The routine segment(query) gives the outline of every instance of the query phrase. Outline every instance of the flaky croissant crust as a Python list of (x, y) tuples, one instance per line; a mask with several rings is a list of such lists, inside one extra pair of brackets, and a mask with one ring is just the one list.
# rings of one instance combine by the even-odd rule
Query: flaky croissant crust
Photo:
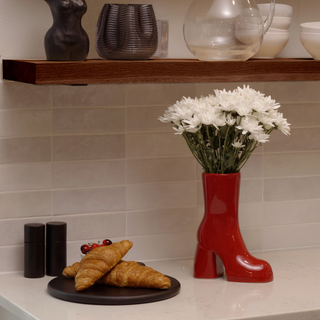
[(151, 288), (166, 289), (171, 286), (171, 280), (167, 277), (161, 273), (149, 267), (140, 265), (138, 262), (132, 261), (121, 261), (108, 273), (98, 280), (98, 283), (100, 283), (120, 287), (145, 288)]
[(127, 240), (123, 240), (123, 241), (106, 246), (98, 247), (91, 251), (81, 260), (80, 264), (79, 269), (75, 277), (75, 288), (77, 291), (81, 291), (91, 286), (99, 279), (114, 267), (122, 258), (129, 250), (132, 247), (133, 243)]
[(76, 262), (70, 266), (65, 267), (62, 273), (64, 276), (74, 278), (76, 275), (80, 267), (80, 262)]
[[(171, 286), (171, 280), (165, 276), (161, 273), (149, 267), (143, 266), (138, 263), (134, 261), (120, 261), (117, 265), (97, 281), (97, 283), (102, 284), (115, 286), (120, 287), (147, 288), (151, 288), (166, 289)], [(80, 266), (80, 262), (77, 262), (72, 265), (65, 268), (62, 274), (69, 277), (75, 277), (77, 273)]]

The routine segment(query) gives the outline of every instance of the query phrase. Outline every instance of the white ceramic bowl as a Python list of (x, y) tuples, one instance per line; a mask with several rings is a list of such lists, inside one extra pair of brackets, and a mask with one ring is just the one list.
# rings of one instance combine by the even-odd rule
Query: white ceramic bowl
[(281, 52), (289, 41), (289, 31), (285, 32), (277, 33), (268, 31), (264, 36), (263, 41), (258, 51), (253, 57), (254, 58), (265, 59), (270, 59), (275, 58), (275, 56)]
[(300, 24), (300, 32), (303, 33), (303, 32), (310, 33), (319, 33), (320, 31), (320, 22), (308, 22)]
[(238, 40), (245, 44), (250, 45), (257, 43), (259, 43), (260, 40), (262, 36), (262, 30), (235, 30), (235, 35)]
[(241, 17), (239, 18), (237, 18), (235, 22), (235, 29), (238, 30), (258, 30), (262, 28), (263, 27), (263, 23), (261, 18), (255, 18), (255, 20), (248, 18), (250, 19), (245, 19)]
[[(293, 7), (289, 5), (283, 4), (276, 4), (275, 7), (275, 12), (274, 16), (285, 17), (292, 17), (293, 11)], [(258, 7), (262, 16), (266, 16), (269, 14), (270, 10), (270, 3), (265, 3), (261, 4), (258, 4)]]
[(269, 28), (267, 32), (272, 33), (286, 33), (290, 31), (287, 30), (273, 28)]
[(300, 33), (300, 40), (302, 44), (304, 47), (312, 57), (316, 60), (320, 60), (320, 32), (318, 33)]
[[(273, 20), (270, 27), (271, 28), (286, 30), (288, 30), (291, 24), (292, 20), (292, 18), (290, 17), (274, 16)], [(264, 15), (263, 17), (262, 17), (265, 22), (266, 17)]]

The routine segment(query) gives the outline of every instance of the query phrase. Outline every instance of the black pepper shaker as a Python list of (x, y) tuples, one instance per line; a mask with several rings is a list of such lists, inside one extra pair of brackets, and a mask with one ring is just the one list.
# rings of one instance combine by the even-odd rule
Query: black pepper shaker
[(46, 275), (52, 276), (56, 276), (61, 275), (63, 270), (66, 266), (66, 254), (67, 226), (68, 225), (64, 222), (53, 221), (46, 224)]
[(24, 225), (24, 277), (29, 278), (39, 278), (44, 276), (45, 272), (45, 225), (41, 223), (30, 223)]

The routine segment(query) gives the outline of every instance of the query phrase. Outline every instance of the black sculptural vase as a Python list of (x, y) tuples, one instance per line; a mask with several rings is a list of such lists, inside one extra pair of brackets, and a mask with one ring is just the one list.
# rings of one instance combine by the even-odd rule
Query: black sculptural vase
[(50, 7), (53, 18), (53, 25), (47, 32), (44, 39), (46, 56), (47, 56), (47, 60), (80, 61), (86, 60), (89, 50), (89, 39), (87, 34), (82, 27), (81, 22), (82, 16), (87, 12), (87, 5), (85, 0), (45, 0)]
[(156, 52), (158, 43), (158, 35), (156, 19), (152, 5), (148, 4), (105, 4), (99, 16), (96, 33), (96, 50), (101, 58), (113, 60), (141, 60), (148, 59)]

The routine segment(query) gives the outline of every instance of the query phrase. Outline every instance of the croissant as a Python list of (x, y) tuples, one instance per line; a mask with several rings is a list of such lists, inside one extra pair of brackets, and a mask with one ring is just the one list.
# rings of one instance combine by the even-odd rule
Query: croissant
[(120, 287), (145, 288), (149, 288), (166, 289), (171, 286), (171, 280), (167, 277), (161, 273), (149, 267), (140, 265), (138, 262), (132, 261), (121, 261), (109, 272), (97, 281), (98, 283)]
[(74, 278), (76, 275), (80, 267), (80, 262), (76, 262), (70, 266), (65, 267), (62, 273), (64, 276)]
[(123, 240), (123, 241), (106, 246), (98, 247), (86, 254), (84, 258), (80, 262), (79, 269), (75, 277), (75, 287), (76, 291), (82, 291), (87, 288), (91, 286), (99, 279), (114, 267), (122, 258), (129, 250), (132, 247), (133, 243), (127, 240)]
[[(149, 267), (142, 266), (138, 263), (134, 261), (120, 261), (116, 266), (101, 278), (96, 283), (115, 286), (120, 287), (133, 287), (166, 289), (171, 286), (171, 280), (165, 276), (161, 273)], [(65, 268), (63, 272), (64, 275), (70, 277), (75, 277), (80, 266), (80, 262), (76, 262), (71, 266)]]

